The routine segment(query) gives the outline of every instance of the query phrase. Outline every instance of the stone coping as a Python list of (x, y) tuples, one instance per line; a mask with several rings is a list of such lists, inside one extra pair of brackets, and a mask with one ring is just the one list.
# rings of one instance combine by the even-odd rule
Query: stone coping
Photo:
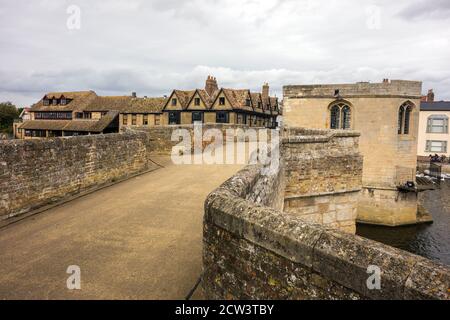
[[(245, 199), (260, 177), (261, 165), (250, 165), (243, 169), (208, 196), (205, 202), (205, 211), (204, 222), (226, 230), (237, 238), (244, 239), (291, 261), (309, 269), (345, 287), (355, 291), (369, 299), (449, 299), (450, 277), (450, 268), (433, 262), (425, 258), (367, 239), (322, 226), (306, 222), (298, 217), (270, 208), (257, 205)], [(368, 290), (366, 283), (369, 276), (367, 270), (370, 265), (378, 266), (381, 271), (381, 290)]]

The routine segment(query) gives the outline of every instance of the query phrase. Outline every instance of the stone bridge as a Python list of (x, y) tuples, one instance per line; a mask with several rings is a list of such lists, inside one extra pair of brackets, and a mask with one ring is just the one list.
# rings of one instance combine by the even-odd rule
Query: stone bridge
[[(192, 298), (335, 299), (414, 299), (419, 298), (448, 299), (450, 269), (408, 253), (354, 236), (354, 209), (361, 184), (362, 159), (358, 151), (358, 134), (351, 132), (331, 132), (301, 129), (285, 132), (281, 144), (280, 166), (263, 175), (262, 165), (173, 165), (167, 154), (175, 143), (171, 141), (172, 127), (119, 134), (24, 141), (8, 141), (0, 145), (0, 299), (182, 299), (193, 293)], [(368, 265), (378, 265), (382, 270), (383, 291), (368, 291), (365, 283)], [(67, 268), (73, 264), (81, 268), (81, 290), (68, 290), (66, 284), (68, 277)], [(223, 132), (231, 127), (213, 125)], [(194, 290), (201, 276), (201, 290)]]

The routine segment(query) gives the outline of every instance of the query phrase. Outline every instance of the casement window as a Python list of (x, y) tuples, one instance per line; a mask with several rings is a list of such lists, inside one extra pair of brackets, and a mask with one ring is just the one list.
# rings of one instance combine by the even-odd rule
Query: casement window
[(143, 125), (148, 125), (148, 114), (144, 114), (143, 117)]
[(398, 134), (401, 135), (401, 134), (408, 135), (410, 131), (411, 114), (412, 110), (412, 105), (408, 102), (407, 102), (400, 106), (398, 114)]
[(53, 105), (57, 105), (58, 104), (58, 100), (57, 99), (53, 99), (52, 102)]
[(219, 97), (219, 105), (225, 105), (225, 97)]
[(427, 133), (448, 133), (448, 117), (444, 115), (433, 115), (429, 117), (428, 116), (427, 125)]
[(83, 113), (81, 112), (76, 112), (76, 114), (75, 115), (77, 119), (82, 119), (83, 117)]
[(155, 115), (154, 118), (154, 122), (155, 126), (159, 126), (160, 124), (160, 115)]
[(216, 111), (216, 123), (229, 123), (229, 113), (227, 112), (222, 111), (218, 111), (217, 113)]
[(177, 99), (175, 98), (173, 98), (171, 102), (172, 106), (176, 106), (177, 104)]
[(67, 120), (71, 120), (72, 118), (72, 113), (70, 112), (37, 112), (34, 114), (35, 118), (35, 119), (54, 120), (60, 120), (58, 119)]
[(194, 101), (194, 105), (196, 106), (200, 106), (200, 98), (195, 98)]
[(339, 104), (332, 105), (330, 109), (330, 128), (333, 129), (341, 129), (346, 130), (351, 129), (351, 109), (347, 104), (343, 103), (337, 103)]
[(180, 123), (180, 112), (176, 111), (171, 111), (168, 116), (169, 118), (169, 125), (181, 124)]
[(122, 124), (126, 126), (127, 124), (128, 126), (128, 115), (126, 114), (124, 114), (122, 118)]
[(426, 143), (426, 152), (445, 153), (447, 153), (447, 141), (441, 141), (427, 140)]
[(260, 108), (262, 108), (262, 103), (260, 102), (258, 102), (258, 108), (262, 109)]
[(49, 106), (50, 104), (50, 100), (48, 99), (44, 99), (43, 102), (44, 107), (45, 106)]
[(137, 115), (136, 114), (132, 114), (132, 124), (134, 127), (137, 123)]
[(83, 118), (86, 119), (92, 119), (92, 113), (90, 112), (84, 112), (83, 114)]
[(199, 122), (203, 122), (203, 112), (192, 112), (192, 123)]
[(246, 106), (249, 107), (251, 106), (251, 100), (250, 99), (246, 99)]
[(67, 104), (67, 100), (64, 98), (63, 97), (60, 101), (61, 106), (62, 105), (66, 105)]

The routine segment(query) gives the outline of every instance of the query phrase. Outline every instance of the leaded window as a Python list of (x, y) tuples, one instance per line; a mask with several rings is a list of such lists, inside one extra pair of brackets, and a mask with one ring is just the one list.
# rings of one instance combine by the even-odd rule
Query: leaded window
[(341, 129), (346, 130), (351, 129), (351, 107), (344, 103), (339, 103), (334, 105), (330, 108), (330, 128), (333, 129)]
[(411, 103), (407, 102), (400, 106), (398, 114), (398, 134), (403, 134), (407, 135), (410, 133), (411, 119), (412, 107)]

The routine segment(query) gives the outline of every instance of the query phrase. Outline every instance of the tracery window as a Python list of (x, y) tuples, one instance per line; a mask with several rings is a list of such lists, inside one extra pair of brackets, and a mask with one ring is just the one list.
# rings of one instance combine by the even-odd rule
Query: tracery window
[(351, 110), (350, 106), (345, 103), (339, 103), (332, 105), (330, 109), (330, 128), (333, 129), (342, 129), (346, 130), (351, 129), (351, 123), (352, 125), (351, 116)]
[(408, 135), (410, 131), (411, 115), (412, 111), (412, 107), (411, 103), (407, 102), (400, 106), (398, 114), (398, 134), (403, 134)]

